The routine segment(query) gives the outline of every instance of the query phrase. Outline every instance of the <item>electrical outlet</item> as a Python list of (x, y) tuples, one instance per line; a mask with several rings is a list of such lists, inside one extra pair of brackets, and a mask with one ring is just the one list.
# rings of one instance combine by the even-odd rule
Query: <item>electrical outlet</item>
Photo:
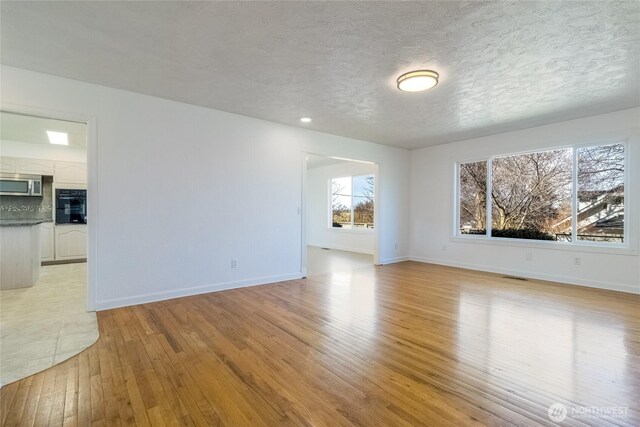
[(395, 242), (395, 250), (398, 250), (398, 246), (399, 247), (397, 242), (396, 244)]
[(581, 257), (575, 257), (574, 260), (574, 265), (578, 266), (581, 265)]
[(447, 246), (448, 245), (444, 244), (442, 246), (442, 251), (446, 251), (447, 250)]
[(234, 259), (232, 259), (231, 262), (231, 268), (233, 269), (237, 268), (237, 261)]
[(532, 261), (533, 258), (532, 253), (533, 252), (526, 252), (525, 257), (526, 261)]

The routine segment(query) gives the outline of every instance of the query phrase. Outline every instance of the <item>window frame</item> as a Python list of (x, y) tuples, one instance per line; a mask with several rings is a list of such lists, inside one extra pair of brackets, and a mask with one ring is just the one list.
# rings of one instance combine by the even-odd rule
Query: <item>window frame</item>
[[(492, 153), (482, 156), (453, 158), (454, 186), (453, 233), (450, 241), (458, 242), (527, 247), (578, 251), (621, 254), (630, 254), (634, 255), (638, 253), (638, 242), (632, 230), (636, 228), (636, 224), (631, 224), (636, 215), (635, 202), (632, 195), (635, 188), (631, 188), (631, 174), (630, 165), (633, 154), (629, 138), (614, 137), (601, 140), (597, 140), (572, 144), (562, 144), (546, 146), (532, 149), (506, 153)], [(552, 241), (498, 237), (491, 236), (492, 212), (492, 163), (493, 159), (557, 150), (562, 149), (572, 149), (572, 238), (571, 242), (561, 241)], [(578, 150), (585, 148), (621, 144), (624, 148), (624, 211), (625, 215), (623, 243), (596, 242), (577, 239), (577, 215), (578, 173), (577, 168)], [(487, 172), (486, 217), (487, 227), (486, 234), (460, 234), (460, 164), (487, 161)]]
[[(328, 178), (328, 221), (327, 225), (329, 230), (344, 233), (374, 233), (376, 228), (375, 226), (376, 210), (375, 204), (376, 181), (376, 174), (372, 173), (366, 173), (363, 174), (335, 176)], [(374, 217), (373, 228), (365, 228), (363, 227), (357, 228), (353, 226), (355, 217), (354, 206), (354, 178), (361, 177), (366, 177), (368, 176), (373, 176), (374, 182)], [(351, 210), (350, 208), (351, 216), (351, 228), (333, 227), (333, 226), (332, 181), (341, 178), (351, 178)]]

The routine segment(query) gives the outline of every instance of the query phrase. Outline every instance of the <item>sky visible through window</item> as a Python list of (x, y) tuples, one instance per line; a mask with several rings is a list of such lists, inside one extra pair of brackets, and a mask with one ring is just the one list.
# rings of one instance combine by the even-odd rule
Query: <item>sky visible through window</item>
[[(352, 187), (353, 189), (353, 198), (367, 197), (368, 185), (369, 185), (366, 180), (366, 176), (357, 176), (359, 177), (354, 177), (352, 182), (352, 177), (333, 178), (332, 182), (336, 185), (332, 188), (337, 188), (337, 191), (334, 193), (338, 198), (341, 204), (348, 208), (352, 208)], [(357, 200), (355, 200), (355, 201), (357, 205)]]

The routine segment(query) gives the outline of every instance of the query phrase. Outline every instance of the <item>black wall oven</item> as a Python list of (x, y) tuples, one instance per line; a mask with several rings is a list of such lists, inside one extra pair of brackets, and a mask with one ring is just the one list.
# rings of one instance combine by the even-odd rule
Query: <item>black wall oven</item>
[(86, 224), (87, 215), (86, 200), (86, 190), (74, 189), (56, 189), (56, 211), (55, 220), (56, 224)]

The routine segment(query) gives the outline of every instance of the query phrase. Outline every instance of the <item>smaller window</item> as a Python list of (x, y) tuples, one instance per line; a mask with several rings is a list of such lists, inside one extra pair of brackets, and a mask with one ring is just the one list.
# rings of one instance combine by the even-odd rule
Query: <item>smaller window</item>
[(487, 191), (487, 161), (465, 163), (459, 164), (459, 222), (461, 234), (486, 235), (486, 213)]
[(330, 179), (331, 197), (330, 205), (331, 217), (330, 219), (332, 228), (350, 229), (374, 229), (374, 175), (363, 175), (361, 176), (354, 176), (335, 178)]
[(624, 243), (624, 144), (613, 144), (582, 148), (578, 149), (577, 156), (577, 186), (578, 217), (577, 232), (577, 237), (579, 241)]

